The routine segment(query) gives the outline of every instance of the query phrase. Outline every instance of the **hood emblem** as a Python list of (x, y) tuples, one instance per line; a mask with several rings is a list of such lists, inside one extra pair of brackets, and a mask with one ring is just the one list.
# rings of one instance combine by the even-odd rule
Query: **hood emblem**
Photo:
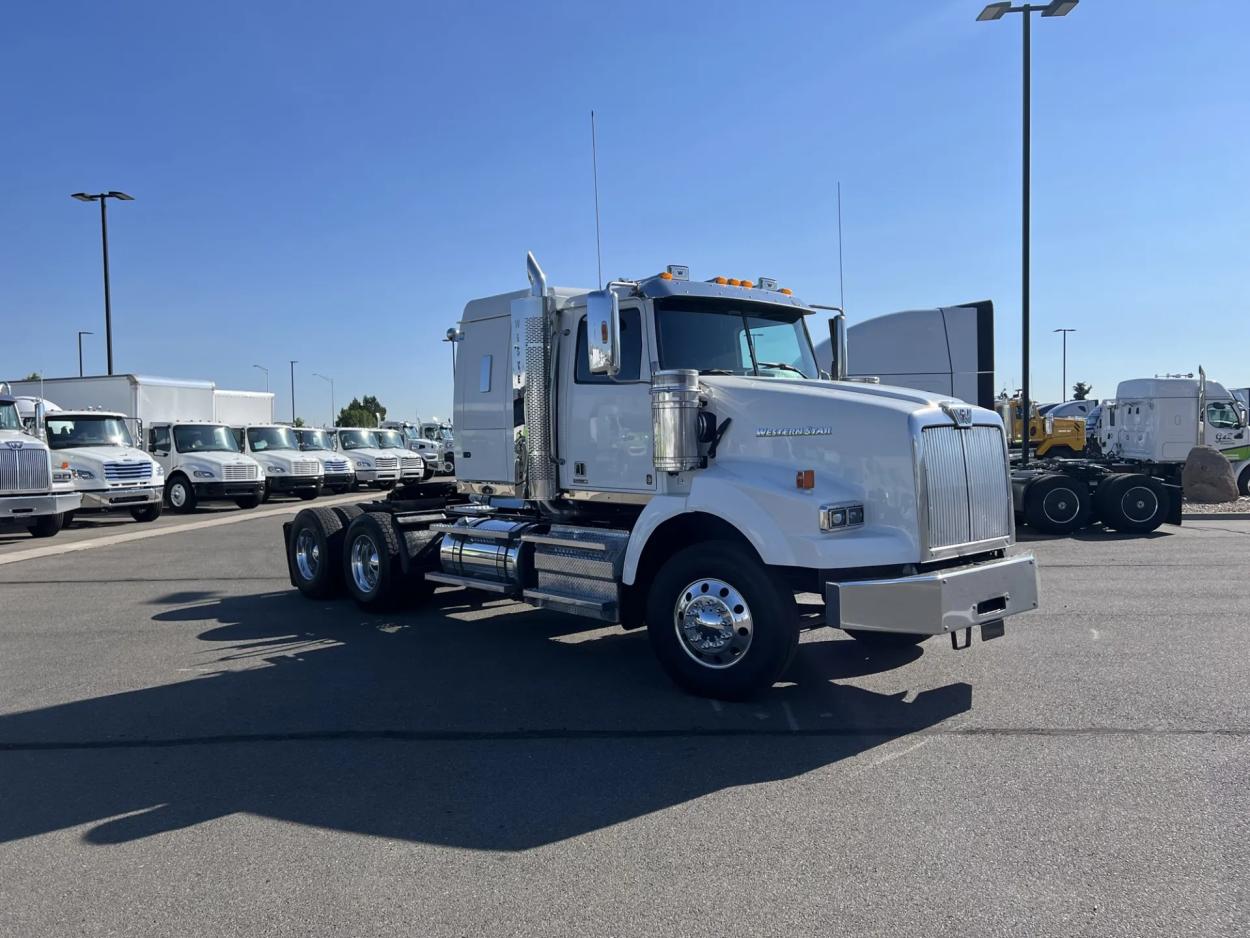
[(12, 441), (6, 441), (6, 445), (12, 450), (22, 449), (24, 445), (23, 441), (17, 440)]
[(958, 428), (967, 428), (972, 426), (973, 414), (973, 408), (969, 405), (951, 401), (942, 401), (939, 406), (952, 420)]
[(787, 437), (832, 435), (833, 431), (831, 426), (772, 427), (758, 426), (756, 430), (755, 437)]

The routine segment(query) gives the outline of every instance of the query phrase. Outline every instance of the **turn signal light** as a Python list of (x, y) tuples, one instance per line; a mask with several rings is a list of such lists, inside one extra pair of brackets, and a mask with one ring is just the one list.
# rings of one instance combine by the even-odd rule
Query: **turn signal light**
[(796, 488), (803, 489), (809, 490), (814, 488), (814, 470), (810, 469), (796, 471)]

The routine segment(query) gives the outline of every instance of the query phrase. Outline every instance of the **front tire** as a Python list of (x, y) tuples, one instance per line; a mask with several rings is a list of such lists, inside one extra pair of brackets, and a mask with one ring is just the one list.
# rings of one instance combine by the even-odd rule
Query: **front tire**
[(1250, 496), (1250, 465), (1247, 465), (1242, 471), (1238, 480), (1238, 488), (1242, 496)]
[(193, 487), (187, 478), (181, 475), (172, 476), (166, 485), (165, 499), (175, 512), (185, 514), (195, 511), (198, 500)]
[(296, 492), (300, 500), (309, 501), (317, 498), (320, 493), (320, 488), (316, 488), (312, 489), (301, 489)]
[(696, 695), (740, 701), (772, 686), (788, 665), (798, 644), (799, 620), (793, 592), (749, 551), (739, 545), (705, 542), (681, 550), (664, 563), (654, 578), (647, 598), (646, 621), (652, 647), (663, 669), (677, 685)]
[(65, 524), (65, 519), (70, 513), (39, 516), (29, 530), (33, 538), (47, 538), (56, 535)]
[(152, 522), (160, 518), (162, 511), (162, 506), (159, 502), (139, 508), (135, 508), (130, 511), (132, 517), (136, 522), (147, 523)]
[(236, 498), (235, 502), (238, 507), (245, 510), (250, 510), (255, 508), (261, 503), (263, 496), (263, 492), (258, 494)]

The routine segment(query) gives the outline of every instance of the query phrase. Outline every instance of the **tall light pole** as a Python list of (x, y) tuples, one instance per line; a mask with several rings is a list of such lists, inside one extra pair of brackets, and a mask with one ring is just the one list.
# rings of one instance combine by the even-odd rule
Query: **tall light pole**
[(1030, 448), (1030, 418), (1031, 414), (1029, 361), (1030, 353), (1030, 289), (1029, 285), (1030, 263), (1030, 191), (1031, 51), (1030, 27), (1032, 14), (1039, 11), (1043, 17), (1066, 16), (1077, 4), (1079, 0), (1052, 0), (1045, 4), (1025, 4), (1015, 7), (1009, 2), (988, 3), (977, 17), (977, 21), (995, 21), (1010, 13), (1021, 13), (1023, 24), (1023, 90), (1022, 203), (1022, 382), (1021, 399), (1022, 441), (1021, 464), (1028, 464)]
[(264, 366), (254, 363), (252, 367), (261, 370), (265, 374), (265, 391), (269, 392), (269, 369)]
[(107, 362), (107, 372), (110, 376), (114, 373), (113, 366), (112, 334), (111, 327), (111, 305), (107, 227), (107, 200), (111, 198), (123, 201), (133, 201), (133, 197), (123, 192), (111, 191), (103, 193), (91, 194), (81, 192), (72, 194), (72, 198), (85, 202), (100, 202), (105, 311)]
[(1067, 400), (1068, 387), (1066, 377), (1066, 344), (1067, 334), (1077, 331), (1075, 328), (1060, 328), (1052, 330), (1055, 333), (1062, 333), (1063, 346), (1062, 359), (1062, 392), (1060, 398), (1060, 403)]
[(81, 330), (77, 332), (78, 356), (80, 377), (84, 377), (82, 338), (85, 335), (94, 335), (94, 332)]
[(290, 360), (290, 377), (291, 391), (292, 423), (294, 425), (296, 421), (295, 386), (294, 377), (294, 364), (298, 363), (298, 360)]
[(330, 426), (334, 426), (335, 422), (334, 418), (335, 410), (335, 405), (334, 382), (333, 378), (328, 377), (319, 373), (314, 373), (315, 376), (327, 381), (330, 386), (331, 412), (331, 417)]

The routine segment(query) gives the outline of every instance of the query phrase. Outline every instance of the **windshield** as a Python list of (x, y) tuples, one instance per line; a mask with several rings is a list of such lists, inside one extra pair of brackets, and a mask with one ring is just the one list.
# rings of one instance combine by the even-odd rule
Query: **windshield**
[(452, 441), (453, 439), (452, 428), (444, 426), (440, 428), (440, 435), (442, 440), (447, 441)]
[(173, 432), (176, 449), (181, 453), (208, 452), (240, 452), (239, 445), (234, 434), (229, 427), (218, 425), (176, 425)]
[(50, 417), (46, 420), (47, 440), (51, 449), (59, 449), (90, 446), (134, 446), (133, 441), (125, 422), (121, 417), (102, 416)]
[(656, 326), (660, 367), (664, 369), (694, 369), (704, 374), (747, 375), (814, 379), (819, 375), (811, 345), (800, 311), (737, 303), (728, 300), (675, 297), (656, 301)]
[(301, 450), (328, 449), (332, 448), (328, 433), (323, 430), (295, 430)]
[(380, 448), (392, 448), (401, 449), (406, 448), (401, 434), (396, 430), (379, 430), (375, 432), (378, 439)]
[(248, 445), (253, 452), (261, 452), (275, 450), (293, 450), (297, 448), (294, 432), (288, 427), (254, 427), (247, 430)]
[(21, 430), (22, 426), (15, 403), (8, 401), (0, 402), (0, 429), (11, 430)]
[(344, 450), (351, 450), (376, 447), (376, 440), (372, 431), (363, 429), (346, 429), (338, 432), (340, 447)]

